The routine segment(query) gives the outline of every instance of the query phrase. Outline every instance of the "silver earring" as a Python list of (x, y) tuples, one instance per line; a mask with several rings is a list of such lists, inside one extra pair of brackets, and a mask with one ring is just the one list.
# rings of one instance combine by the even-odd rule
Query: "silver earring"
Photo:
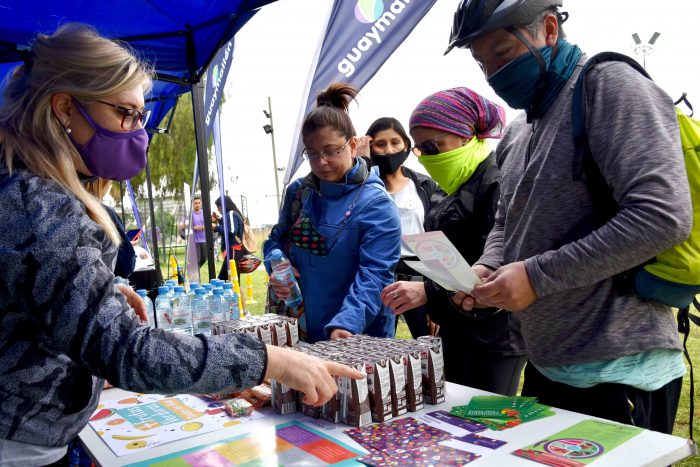
[(72, 133), (72, 129), (68, 126), (70, 124), (66, 122), (65, 121), (64, 126), (65, 132), (70, 135)]

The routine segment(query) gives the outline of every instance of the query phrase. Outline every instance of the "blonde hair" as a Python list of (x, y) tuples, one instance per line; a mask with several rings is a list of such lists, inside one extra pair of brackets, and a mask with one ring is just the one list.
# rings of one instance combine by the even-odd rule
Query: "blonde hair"
[(102, 178), (98, 178), (89, 181), (84, 184), (86, 190), (93, 195), (99, 200), (102, 201), (109, 191), (112, 185), (112, 181), (107, 179)]
[(99, 201), (84, 188), (79, 179), (74, 161), (80, 157), (61, 124), (52, 111), (51, 100), (55, 93), (64, 92), (78, 99), (87, 101), (99, 99), (141, 86), (146, 93), (151, 87), (151, 72), (125, 47), (101, 36), (93, 29), (85, 25), (74, 23), (62, 26), (52, 35), (38, 34), (32, 46), (32, 54), (25, 64), (16, 68), (9, 79), (4, 94), (4, 102), (0, 111), (0, 157), (4, 156), (6, 166), (12, 171), (15, 158), (36, 175), (57, 182), (75, 195), (84, 205), (90, 218), (101, 226), (107, 235), (115, 244), (119, 244), (119, 236), (115, 226)]

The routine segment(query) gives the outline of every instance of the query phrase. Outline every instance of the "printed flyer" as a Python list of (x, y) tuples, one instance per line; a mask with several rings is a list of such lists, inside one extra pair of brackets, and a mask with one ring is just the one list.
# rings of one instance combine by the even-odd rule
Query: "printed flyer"
[(123, 456), (170, 442), (237, 425), (246, 421), (264, 417), (255, 410), (249, 417), (233, 418), (226, 414), (222, 403), (217, 401), (205, 401), (193, 395), (182, 395), (170, 396), (135, 394), (129, 397), (108, 401), (101, 403), (89, 421), (90, 425), (117, 456)]
[(579, 467), (590, 463), (642, 432), (642, 428), (619, 424), (602, 420), (589, 419), (580, 422), (570, 427), (536, 443), (513, 452), (517, 456), (526, 458), (546, 465), (564, 467)]
[(277, 465), (313, 466), (330, 465), (357, 465), (355, 460), (365, 454), (299, 422), (293, 421), (288, 423), (257, 429), (253, 432), (207, 445), (181, 451), (146, 461), (131, 464), (126, 467), (163, 467), (167, 466), (190, 467), (202, 467), (215, 466), (219, 467)]

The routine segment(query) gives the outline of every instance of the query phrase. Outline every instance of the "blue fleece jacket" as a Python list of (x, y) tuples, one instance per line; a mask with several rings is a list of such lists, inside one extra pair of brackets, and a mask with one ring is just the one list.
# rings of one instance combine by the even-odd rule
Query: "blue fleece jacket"
[[(322, 182), (312, 174), (303, 179), (297, 179), (288, 187), (278, 224), (274, 227), (264, 247), (265, 265), (270, 273), (269, 252), (277, 248), (283, 250), (300, 274), (299, 282), (305, 305), (307, 339), (312, 342), (328, 339), (333, 329), (340, 328), (356, 334), (365, 334), (382, 337), (393, 337), (395, 319), (390, 310), (382, 305), (379, 295), (383, 288), (393, 282), (393, 272), (400, 255), (400, 221), (396, 206), (384, 188), (383, 183), (375, 173), (368, 170), (364, 161), (359, 158), (342, 183)], [(304, 213), (319, 233), (325, 237), (327, 246), (333, 246), (325, 257), (290, 243), (290, 231), (298, 216), (293, 218), (293, 212)], [(343, 227), (343, 220), (354, 201), (351, 211)]]

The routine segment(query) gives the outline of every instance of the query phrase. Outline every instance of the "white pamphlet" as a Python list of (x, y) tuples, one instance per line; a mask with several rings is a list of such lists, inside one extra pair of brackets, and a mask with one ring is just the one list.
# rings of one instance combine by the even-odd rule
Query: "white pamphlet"
[(473, 290), (474, 286), (481, 282), (468, 263), (441, 230), (411, 235), (406, 235), (402, 237), (405, 242), (421, 261), (406, 261), (407, 265), (422, 275), (428, 277), (446, 290), (455, 291), (463, 291), (469, 293)]

